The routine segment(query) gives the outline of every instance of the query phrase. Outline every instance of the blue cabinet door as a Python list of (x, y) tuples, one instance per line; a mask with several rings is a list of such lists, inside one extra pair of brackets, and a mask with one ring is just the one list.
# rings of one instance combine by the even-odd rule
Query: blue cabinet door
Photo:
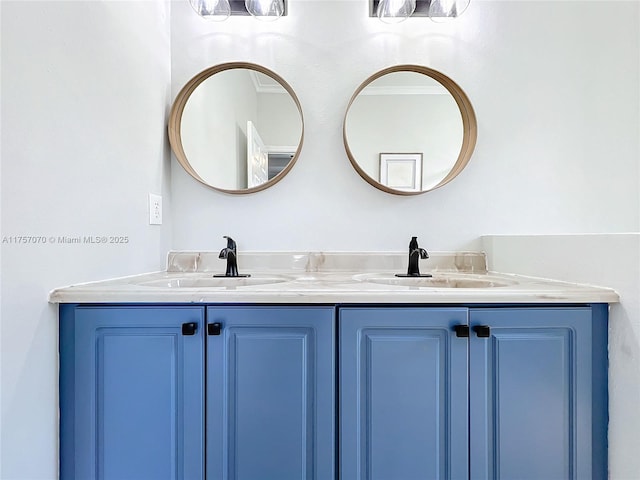
[(222, 480), (330, 480), (334, 479), (335, 463), (335, 324), (333, 307), (212, 306), (207, 309), (207, 325), (220, 324), (220, 330), (212, 330), (207, 337), (207, 479)]
[(347, 480), (422, 480), (448, 479), (455, 480), (468, 478), (468, 338), (459, 338), (453, 331), (454, 325), (467, 325), (468, 310), (464, 308), (360, 308), (340, 308), (339, 318), (340, 342), (340, 478)]
[[(60, 479), (65, 480), (196, 480), (204, 478), (204, 307), (139, 306), (105, 307), (62, 305), (60, 312)], [(182, 324), (195, 324), (195, 331), (188, 325), (183, 335)]]
[(606, 313), (600, 306), (601, 318), (593, 318), (591, 307), (577, 308), (500, 308), (474, 309), (470, 311), (470, 327), (490, 326), (489, 336), (482, 338), (472, 333), (470, 339), (470, 438), (471, 478), (475, 480), (493, 479), (512, 480), (577, 480), (606, 478), (606, 417), (606, 334)]

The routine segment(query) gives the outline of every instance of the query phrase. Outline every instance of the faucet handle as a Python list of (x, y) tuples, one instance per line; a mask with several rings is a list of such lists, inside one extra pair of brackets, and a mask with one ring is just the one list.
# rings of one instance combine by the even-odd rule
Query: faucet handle
[(236, 243), (231, 237), (227, 236), (223, 236), (223, 238), (227, 239), (227, 248), (231, 249), (235, 251), (236, 251), (237, 248)]
[(428, 259), (429, 257), (428, 253), (424, 248), (420, 248), (417, 241), (417, 237), (416, 236), (412, 236), (409, 245), (409, 253), (410, 255), (414, 253), (415, 252), (419, 255), (421, 259)]

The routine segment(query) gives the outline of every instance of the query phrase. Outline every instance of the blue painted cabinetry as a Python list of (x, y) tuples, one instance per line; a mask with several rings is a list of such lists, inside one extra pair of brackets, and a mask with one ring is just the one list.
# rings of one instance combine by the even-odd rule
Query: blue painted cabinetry
[(564, 480), (607, 479), (607, 306), (597, 305), (592, 307), (558, 308), (533, 308), (471, 309), (469, 318), (472, 330), (476, 326), (490, 326), (490, 337), (484, 338), (472, 334), (470, 338), (470, 425), (471, 479)]
[(60, 402), (61, 480), (201, 480), (205, 479), (268, 480), (334, 479), (335, 466), (335, 307), (150, 306), (102, 306), (62, 305), (60, 311)]
[(340, 310), (340, 438), (341, 478), (353, 480), (433, 479), (574, 480), (606, 478), (607, 381), (607, 305), (589, 307), (539, 308), (405, 308), (346, 308)]
[(340, 310), (340, 437), (341, 479), (371, 480), (468, 478), (468, 374), (467, 339), (452, 335), (454, 325), (467, 325), (467, 310), (463, 308), (346, 308)]
[[(202, 446), (204, 441), (204, 350), (203, 345), (204, 307), (143, 306), (103, 307), (62, 305), (60, 311), (60, 479), (65, 480), (128, 480), (203, 479), (204, 455)], [(183, 324), (187, 330), (183, 336)]]
[(207, 479), (222, 480), (329, 480), (334, 478), (335, 462), (335, 324), (333, 307), (224, 307), (212, 306), (207, 309), (208, 324), (221, 324), (220, 334), (207, 336)]
[(542, 307), (406, 306), (310, 306), (184, 305), (60, 305), (60, 471), (62, 480), (428, 480), (598, 480), (607, 478), (607, 305)]

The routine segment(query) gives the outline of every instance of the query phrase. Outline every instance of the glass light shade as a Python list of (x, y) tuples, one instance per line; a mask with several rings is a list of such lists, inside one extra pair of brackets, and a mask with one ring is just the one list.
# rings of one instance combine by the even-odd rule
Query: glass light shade
[(224, 21), (230, 16), (231, 10), (229, 0), (189, 0), (192, 7), (200, 16), (207, 20), (214, 21)]
[(466, 10), (470, 3), (470, 0), (432, 0), (429, 7), (429, 17), (436, 22), (441, 22), (458, 17)]
[(284, 0), (245, 0), (245, 6), (248, 12), (255, 18), (267, 21), (272, 21), (281, 17), (284, 13)]
[(380, 0), (378, 4), (377, 13), (378, 18), (385, 23), (398, 23), (405, 20), (412, 15), (416, 7), (416, 0)]

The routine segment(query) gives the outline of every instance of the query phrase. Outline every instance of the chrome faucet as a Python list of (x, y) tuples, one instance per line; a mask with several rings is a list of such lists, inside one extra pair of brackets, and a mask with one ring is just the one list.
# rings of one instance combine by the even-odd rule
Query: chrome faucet
[(237, 262), (237, 247), (236, 243), (232, 238), (227, 236), (223, 236), (223, 238), (227, 239), (227, 247), (222, 249), (219, 254), (219, 259), (227, 259), (226, 271), (224, 275), (213, 275), (220, 277), (220, 276), (229, 277), (248, 277), (251, 275), (241, 275), (238, 273)]
[(396, 276), (403, 277), (431, 277), (431, 274), (421, 274), (419, 268), (419, 260), (429, 258), (428, 252), (424, 249), (418, 246), (417, 237), (413, 236), (409, 244), (409, 253), (407, 274), (396, 274)]

